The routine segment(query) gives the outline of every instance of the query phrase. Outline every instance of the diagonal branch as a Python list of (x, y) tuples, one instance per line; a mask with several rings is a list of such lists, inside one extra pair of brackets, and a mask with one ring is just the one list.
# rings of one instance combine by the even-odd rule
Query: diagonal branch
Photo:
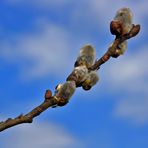
[[(66, 105), (68, 102), (68, 100), (64, 100), (61, 98), (57, 98), (54, 94), (52, 97), (52, 94), (50, 90), (47, 90), (45, 94), (45, 98), (44, 102), (25, 115), (22, 115), (22, 114), (15, 118), (14, 119), (10, 118), (9, 118), (5, 121), (0, 122), (0, 132), (5, 130), (11, 127), (15, 126), (19, 124), (28, 123), (32, 123), (34, 118), (38, 116), (43, 112), (49, 108), (51, 107), (62, 106)], [(133, 25), (133, 27), (129, 33), (128, 34), (116, 36), (116, 37), (113, 43), (108, 49), (106, 53), (98, 60), (96, 61), (94, 65), (89, 68), (89, 72), (90, 71), (98, 70), (102, 64), (103, 64), (111, 58), (109, 57), (116, 57), (116, 58), (121, 55), (119, 54), (117, 54), (116, 51), (119, 45), (126, 40), (127, 40), (135, 36), (139, 33), (140, 29), (140, 25)], [(79, 87), (78, 85), (77, 87)]]
[(50, 107), (51, 107), (57, 104), (57, 100), (53, 97), (52, 97), (48, 100), (46, 100), (41, 104), (37, 107), (35, 108), (27, 114), (26, 115), (22, 115), (22, 114), (17, 117), (13, 119), (9, 118), (5, 121), (4, 122), (0, 122), (0, 132), (4, 130), (13, 126), (15, 126), (19, 124), (26, 123), (31, 123), (33, 122), (33, 118), (37, 117), (38, 116), (43, 112)]
[[(90, 66), (90, 70), (98, 70), (102, 64), (103, 64), (109, 60), (111, 56), (112, 58), (114, 54), (115, 55), (116, 50), (120, 44), (126, 40), (130, 39), (130, 38), (134, 37), (139, 33), (140, 29), (140, 25), (133, 25), (133, 27), (129, 33), (122, 36), (116, 36), (116, 37), (112, 45), (112, 46), (109, 47), (107, 51), (100, 59), (96, 61), (94, 65), (91, 67)], [(118, 54), (116, 58), (119, 56)]]

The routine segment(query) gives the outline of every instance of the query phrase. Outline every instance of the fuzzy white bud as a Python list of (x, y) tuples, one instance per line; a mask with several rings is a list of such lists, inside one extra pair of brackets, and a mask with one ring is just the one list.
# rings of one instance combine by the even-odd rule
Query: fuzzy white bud
[(96, 71), (92, 71), (88, 73), (86, 77), (86, 79), (82, 84), (83, 89), (85, 90), (89, 90), (99, 81), (99, 77)]
[(124, 53), (127, 49), (127, 41), (126, 41), (122, 42), (122, 43), (118, 45), (118, 47), (117, 51), (119, 54), (120, 55), (124, 54)]
[(75, 67), (71, 74), (68, 76), (67, 81), (75, 81), (77, 86), (78, 85), (80, 84), (85, 80), (88, 73), (88, 70), (86, 66), (78, 66), (80, 67)]
[(64, 104), (65, 102), (69, 102), (68, 101), (74, 93), (76, 89), (76, 85), (74, 81), (66, 81), (65, 83), (61, 84), (59, 84), (56, 88), (55, 94), (54, 97), (58, 99), (60, 100), (58, 101), (63, 100), (61, 101), (65, 100)]
[[(115, 50), (115, 55), (111, 55), (116, 58), (117, 57), (120, 55), (123, 55), (127, 49), (127, 41), (125, 41), (121, 43), (117, 46), (116, 52)], [(109, 47), (110, 48), (113, 44), (112, 42)]]
[(132, 28), (133, 15), (131, 10), (128, 8), (122, 8), (118, 10), (114, 18), (114, 21), (119, 21), (122, 25), (122, 35), (129, 33), (129, 32)]
[(95, 50), (91, 45), (86, 45), (80, 49), (80, 52), (78, 57), (75, 63), (75, 67), (82, 66), (86, 66), (87, 68), (93, 65), (95, 58), (95, 53), (96, 55)]

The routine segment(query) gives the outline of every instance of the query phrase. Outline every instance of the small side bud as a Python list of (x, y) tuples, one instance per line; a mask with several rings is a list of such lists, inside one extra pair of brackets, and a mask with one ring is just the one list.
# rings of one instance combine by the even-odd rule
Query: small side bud
[(133, 25), (133, 27), (130, 32), (129, 31), (130, 36), (134, 37), (135, 36), (139, 33), (140, 29), (140, 25)]
[(45, 97), (44, 96), (45, 100), (50, 100), (52, 96), (52, 94), (51, 90), (46, 90)]
[(96, 55), (95, 50), (91, 45), (86, 45), (80, 49), (80, 52), (78, 57), (75, 63), (74, 67), (82, 66), (86, 66), (88, 68), (93, 65), (95, 58), (95, 53)]
[(89, 90), (99, 81), (99, 77), (96, 71), (92, 71), (88, 73), (86, 79), (82, 84), (82, 88), (85, 90)]
[(59, 106), (63, 106), (68, 103), (69, 100), (74, 93), (76, 89), (76, 85), (74, 81), (68, 81), (63, 84), (59, 84), (56, 89), (54, 97), (58, 100), (58, 104), (57, 105)]

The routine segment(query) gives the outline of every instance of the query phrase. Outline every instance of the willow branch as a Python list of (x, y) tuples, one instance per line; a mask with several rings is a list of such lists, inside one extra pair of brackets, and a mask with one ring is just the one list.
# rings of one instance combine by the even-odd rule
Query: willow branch
[(15, 126), (19, 124), (26, 123), (31, 123), (33, 122), (33, 118), (37, 117), (38, 116), (43, 112), (50, 107), (51, 107), (57, 104), (57, 100), (53, 97), (52, 97), (48, 100), (46, 100), (41, 104), (28, 113), (29, 114), (24, 115), (22, 114), (17, 117), (13, 119), (9, 118), (5, 121), (4, 122), (0, 122), (0, 131), (2, 131), (13, 126)]
[[(5, 130), (11, 127), (15, 126), (19, 124), (28, 123), (32, 123), (34, 118), (38, 116), (43, 112), (49, 108), (51, 107), (62, 106), (66, 105), (68, 102), (68, 100), (65, 100), (57, 98), (53, 95), (52, 94), (50, 90), (47, 90), (45, 94), (45, 99), (43, 103), (38, 106), (28, 113), (24, 115), (22, 114), (13, 119), (11, 118), (9, 118), (5, 121), (0, 122), (0, 132)], [(116, 36), (114, 41), (113, 42), (112, 46), (109, 47), (107, 51), (101, 58), (97, 60), (93, 66), (89, 68), (89, 71), (98, 70), (102, 64), (103, 64), (111, 58), (109, 57), (116, 57), (116, 59), (119, 55), (116, 52), (116, 50), (120, 44), (124, 41), (129, 39), (137, 35), (140, 30), (140, 25), (133, 25), (133, 27), (129, 33), (125, 35), (121, 36), (123, 35)], [(79, 87), (81, 86), (76, 86)], [(76, 79), (75, 81), (77, 81)]]

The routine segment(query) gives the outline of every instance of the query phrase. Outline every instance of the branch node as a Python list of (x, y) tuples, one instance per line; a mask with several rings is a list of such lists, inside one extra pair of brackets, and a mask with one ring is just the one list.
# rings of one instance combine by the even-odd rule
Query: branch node
[(23, 116), (23, 114), (21, 114), (14, 119), (21, 119)]

